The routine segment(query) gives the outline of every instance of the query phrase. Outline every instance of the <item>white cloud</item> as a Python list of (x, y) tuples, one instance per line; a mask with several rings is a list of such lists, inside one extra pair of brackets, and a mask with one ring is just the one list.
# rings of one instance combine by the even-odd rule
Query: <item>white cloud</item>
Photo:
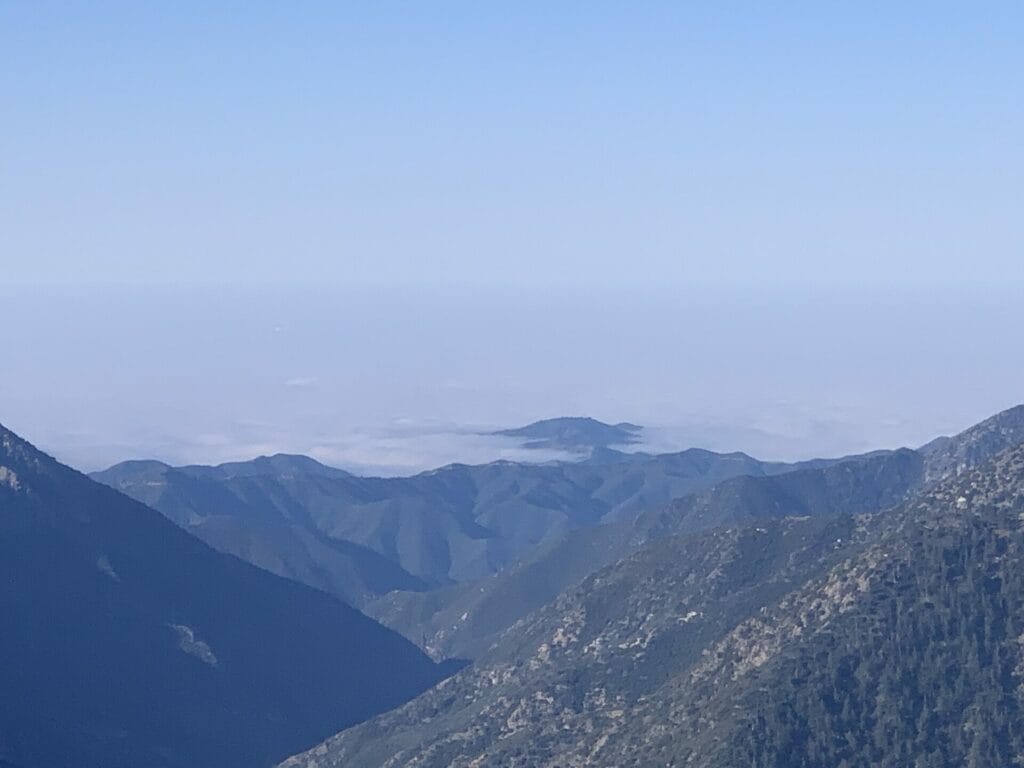
[(324, 463), (350, 470), (359, 474), (408, 475), (454, 463), (479, 464), (500, 460), (535, 463), (558, 460), (571, 460), (577, 457), (563, 451), (525, 449), (514, 439), (459, 430), (422, 433), (395, 433), (359, 434), (319, 443), (308, 450), (309, 455)]
[(311, 376), (300, 376), (291, 378), (285, 381), (285, 386), (291, 388), (309, 388), (319, 384), (319, 378)]

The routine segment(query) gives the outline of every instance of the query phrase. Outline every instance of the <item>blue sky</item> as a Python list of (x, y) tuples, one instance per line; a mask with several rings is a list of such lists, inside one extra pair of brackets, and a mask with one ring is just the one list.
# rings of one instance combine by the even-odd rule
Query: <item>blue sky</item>
[(1017, 3), (656, 3), (82, 3), (0, 2), (0, 283), (8, 321), (0, 419), (83, 467), (143, 454), (179, 461), (228, 459), (275, 450), (311, 451), (346, 466), (403, 471), (453, 459), (493, 456), (460, 438), (468, 430), (572, 412), (665, 428), (664, 440), (790, 458), (922, 441), (1024, 400), (1024, 361), (1011, 354), (1024, 321), (1024, 5)]
[(1024, 7), (1019, 3), (315, 3), (9, 3), (0, 6), (3, 165), (0, 212), (6, 279), (23, 281), (308, 282), (656, 285), (710, 282), (900, 283), (1024, 281), (1021, 179), (1024, 175)]

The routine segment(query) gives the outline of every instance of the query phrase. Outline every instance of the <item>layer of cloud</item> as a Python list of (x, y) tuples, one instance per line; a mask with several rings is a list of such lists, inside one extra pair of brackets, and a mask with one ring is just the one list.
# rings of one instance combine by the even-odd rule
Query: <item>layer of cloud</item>
[[(498, 425), (463, 425), (399, 418), (384, 427), (369, 429), (331, 429), (321, 426), (304, 431), (255, 420), (231, 422), (210, 430), (189, 432), (186, 426), (178, 433), (139, 432), (115, 443), (87, 433), (43, 435), (43, 445), (54, 446), (58, 457), (85, 470), (100, 469), (125, 459), (154, 458), (173, 464), (216, 464), (278, 453), (304, 454), (335, 467), (368, 476), (407, 476), (453, 463), (479, 464), (497, 461), (532, 463), (578, 460), (581, 456), (564, 451), (525, 448), (520, 440), (490, 434)], [(712, 422), (697, 418), (681, 423), (644, 428), (641, 442), (628, 449), (653, 453), (669, 453), (695, 447), (724, 452), (742, 451), (762, 459), (797, 460), (820, 456), (834, 456), (900, 445), (907, 426), (898, 422), (868, 425), (788, 414), (749, 415), (736, 422)], [(929, 432), (914, 446), (936, 435)]]

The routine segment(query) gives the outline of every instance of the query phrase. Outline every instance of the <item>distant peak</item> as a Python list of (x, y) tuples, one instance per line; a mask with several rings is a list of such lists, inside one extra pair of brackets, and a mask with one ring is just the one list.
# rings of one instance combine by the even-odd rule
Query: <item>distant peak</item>
[(124, 469), (155, 469), (164, 470), (172, 468), (169, 464), (155, 459), (130, 459), (116, 464), (110, 467), (109, 470)]
[(642, 427), (626, 422), (620, 422), (616, 424), (610, 424), (588, 416), (563, 416), (561, 417), (553, 417), (536, 421), (518, 429), (531, 429), (540, 427), (557, 426), (582, 425), (602, 427), (605, 428), (617, 428), (633, 430), (638, 430)]
[(584, 449), (605, 448), (618, 445), (628, 445), (638, 442), (642, 427), (628, 422), (608, 424), (586, 416), (558, 417), (541, 420), (522, 427), (498, 431), (492, 434), (526, 440), (523, 447), (530, 448), (544, 448), (577, 451)]
[[(327, 466), (309, 456), (298, 454), (276, 453), (268, 455), (261, 455), (252, 460), (251, 463), (259, 463), (277, 466), (314, 467), (324, 468)], [(227, 464), (223, 464), (219, 466), (227, 466)]]
[(122, 488), (134, 482), (147, 481), (156, 482), (174, 468), (161, 461), (150, 459), (135, 459), (120, 462), (100, 471), (88, 474), (91, 478), (107, 485), (117, 488)]
[(185, 472), (204, 475), (211, 473), (215, 475), (236, 477), (273, 475), (277, 476), (296, 475), (313, 475), (329, 477), (350, 476), (347, 472), (324, 464), (309, 456), (298, 454), (277, 453), (270, 455), (263, 455), (250, 460), (224, 463), (212, 467), (197, 465), (178, 468)]

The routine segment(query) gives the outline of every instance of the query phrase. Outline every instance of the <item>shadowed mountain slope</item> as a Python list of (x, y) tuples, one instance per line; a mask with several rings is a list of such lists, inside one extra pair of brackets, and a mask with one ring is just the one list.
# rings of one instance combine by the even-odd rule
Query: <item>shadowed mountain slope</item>
[(443, 677), (442, 671), (406, 640), (330, 596), (263, 571), (205, 545), (155, 511), (59, 463), (0, 426), (0, 608), (5, 619), (0, 644), (0, 762), (26, 768), (69, 766), (80, 768), (251, 768), (268, 765), (340, 729), (408, 700)]

